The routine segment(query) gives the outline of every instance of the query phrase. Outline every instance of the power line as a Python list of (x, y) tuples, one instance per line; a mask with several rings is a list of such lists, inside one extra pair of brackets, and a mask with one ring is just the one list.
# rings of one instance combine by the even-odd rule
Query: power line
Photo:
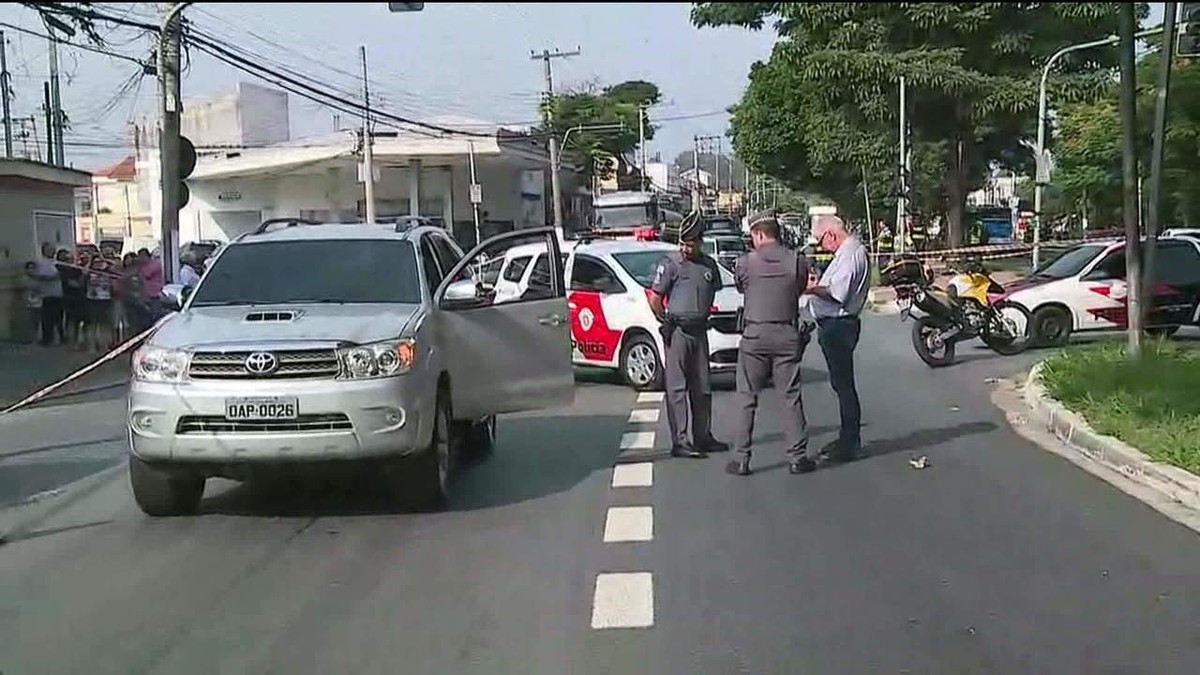
[[(59, 44), (70, 46), (79, 49), (112, 57), (129, 61), (144, 67), (146, 64), (142, 61), (136, 58), (122, 53), (106, 50), (102, 48), (80, 43), (67, 41), (60, 38), (58, 40)], [(50, 35), (18, 26), (7, 22), (0, 22), (0, 26), (14, 30), (21, 33), (47, 40), (53, 39)]]

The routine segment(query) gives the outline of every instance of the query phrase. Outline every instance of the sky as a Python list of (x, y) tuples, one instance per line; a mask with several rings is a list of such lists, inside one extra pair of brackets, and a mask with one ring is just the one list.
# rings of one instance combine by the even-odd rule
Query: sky
[[(774, 33), (733, 29), (696, 29), (689, 23), (689, 3), (427, 3), (420, 13), (390, 13), (385, 2), (368, 3), (197, 3), (185, 10), (187, 18), (208, 35), (261, 56), (266, 63), (284, 64), (348, 93), (360, 91), (359, 45), (367, 46), (373, 105), (397, 115), (419, 119), (454, 117), (501, 123), (534, 123), (544, 82), (542, 62), (530, 59), (531, 50), (581, 51), (579, 56), (553, 60), (555, 88), (560, 91), (639, 78), (656, 83), (663, 91), (663, 102), (649, 113), (665, 121), (648, 147), (650, 157), (659, 151), (667, 162), (692, 146), (693, 135), (724, 135), (729, 124), (726, 109), (740, 98), (752, 62), (769, 58)], [(73, 127), (66, 135), (68, 164), (90, 170), (120, 161), (129, 121), (154, 111), (157, 88), (153, 76), (139, 76), (140, 67), (128, 60), (88, 52), (64, 45), (60, 52), (62, 106)], [(46, 40), (3, 26), (14, 93), (13, 116), (37, 116), (38, 135), (43, 138), (42, 84), (48, 77), (48, 50)], [(185, 102), (233, 91), (238, 81), (258, 81), (194, 49), (185, 61), (182, 91)], [(292, 138), (329, 133), (334, 129), (334, 111), (291, 95)], [(110, 50), (138, 58), (147, 58), (151, 42), (143, 32), (100, 25)], [(42, 34), (46, 32), (35, 12), (13, 3), (0, 4), (0, 21)], [(107, 14), (156, 23), (154, 3), (92, 3)]]

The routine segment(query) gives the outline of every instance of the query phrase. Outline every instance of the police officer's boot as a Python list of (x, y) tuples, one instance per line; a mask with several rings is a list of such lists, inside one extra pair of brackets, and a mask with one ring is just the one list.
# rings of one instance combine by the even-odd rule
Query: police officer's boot
[(749, 476), (752, 472), (750, 465), (750, 453), (742, 453), (739, 459), (731, 461), (726, 465), (725, 470), (727, 474), (739, 476)]
[(702, 459), (707, 457), (706, 453), (689, 446), (673, 446), (670, 451), (670, 455), (673, 457), (690, 458)]
[(707, 442), (701, 445), (700, 449), (705, 452), (712, 454), (729, 452), (730, 448), (728, 444), (719, 441), (714, 438), (710, 438)]

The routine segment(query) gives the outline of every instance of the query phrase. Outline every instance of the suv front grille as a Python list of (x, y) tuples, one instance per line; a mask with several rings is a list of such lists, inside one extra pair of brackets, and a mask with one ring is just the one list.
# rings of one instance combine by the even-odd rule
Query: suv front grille
[(303, 350), (267, 352), (274, 355), (278, 362), (278, 367), (270, 374), (261, 374), (251, 373), (246, 367), (247, 357), (256, 352), (247, 351), (233, 352), (198, 352), (193, 354), (188, 375), (193, 379), (320, 379), (336, 377), (340, 373), (338, 357), (334, 350)]
[(352, 431), (352, 424), (347, 415), (340, 413), (332, 414), (314, 414), (302, 415), (290, 420), (240, 420), (232, 421), (220, 416), (203, 416), (193, 415), (180, 417), (176, 429), (176, 434), (211, 433), (240, 433), (302, 432)]

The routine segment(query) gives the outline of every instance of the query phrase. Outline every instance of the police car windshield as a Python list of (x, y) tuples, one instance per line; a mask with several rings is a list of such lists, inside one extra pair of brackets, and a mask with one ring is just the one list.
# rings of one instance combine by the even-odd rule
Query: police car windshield
[(1033, 273), (1034, 277), (1053, 279), (1063, 279), (1077, 275), (1092, 260), (1106, 247), (1102, 245), (1083, 245), (1068, 250)]
[(194, 292), (191, 307), (251, 304), (329, 303), (359, 304), (372, 303), (418, 304), (421, 300), (420, 284), (414, 250), (410, 241), (364, 240), (297, 240), (234, 244), (214, 261), (207, 275)]
[[(661, 250), (616, 253), (612, 255), (621, 267), (633, 277), (638, 284), (645, 288), (649, 288), (653, 281), (658, 264), (667, 255), (668, 251)], [(728, 286), (734, 286), (734, 277), (725, 268), (718, 266), (723, 285)]]

